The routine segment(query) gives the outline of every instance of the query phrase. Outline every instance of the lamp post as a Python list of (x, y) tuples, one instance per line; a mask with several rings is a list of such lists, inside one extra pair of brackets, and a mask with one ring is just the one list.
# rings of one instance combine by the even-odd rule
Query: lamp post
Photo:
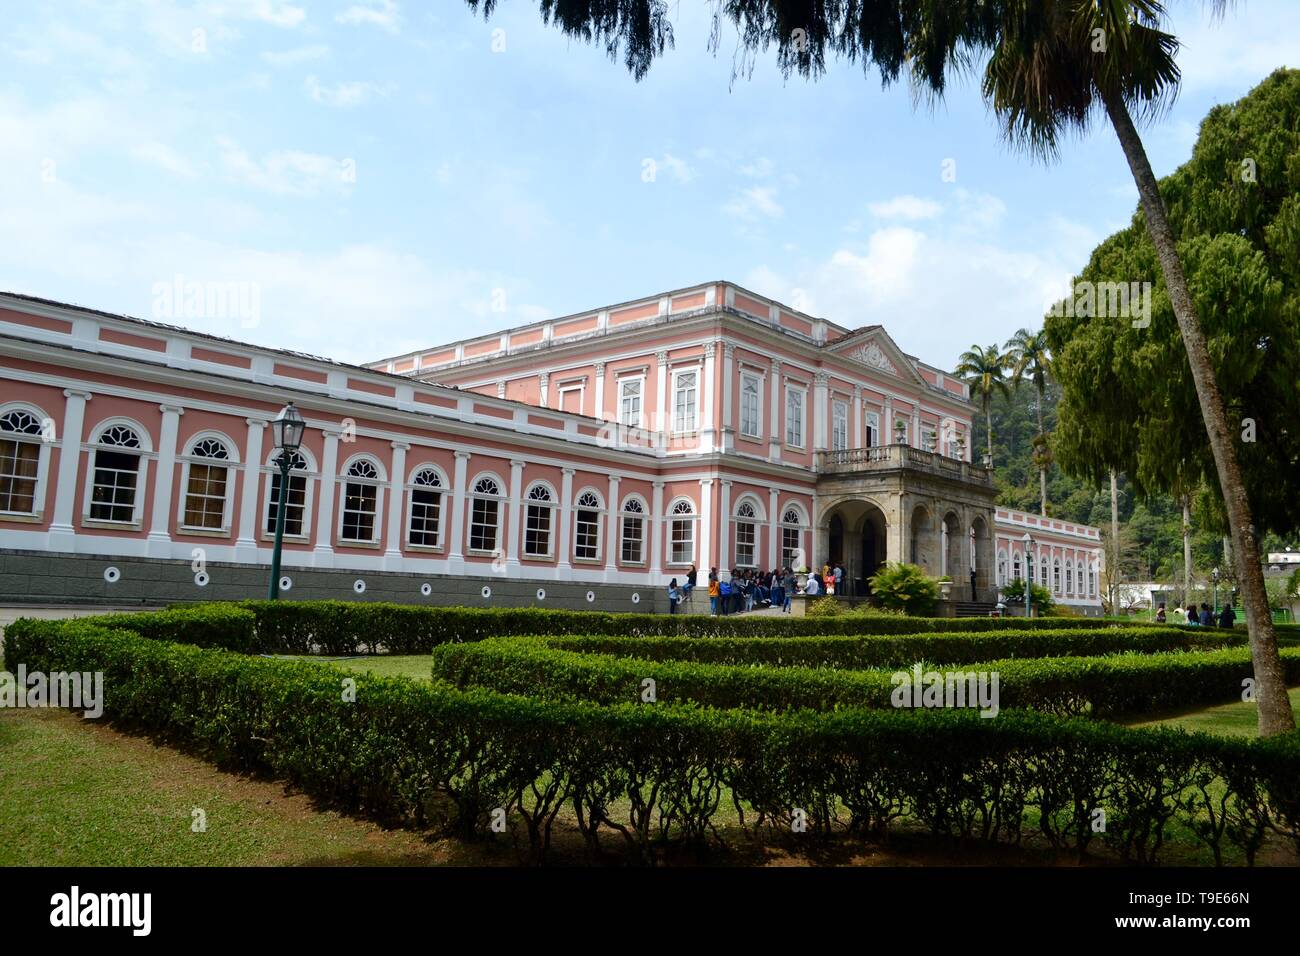
[(1032, 619), (1032, 592), (1034, 559), (1032, 551), (1034, 541), (1030, 533), (1026, 532), (1021, 539), (1025, 545), (1027, 562), (1026, 567), (1026, 585), (1025, 589), (1026, 609), (1026, 619)]
[(278, 450), (278, 463), (281, 481), (278, 494), (276, 523), (268, 598), (274, 600), (278, 599), (283, 534), (286, 516), (291, 458), (300, 446), (305, 428), (305, 421), (291, 401), (272, 423), (275, 446)]
[(1212, 568), (1213, 594), (1213, 599), (1214, 613), (1217, 619), (1218, 612), (1217, 599), (1217, 586), (1220, 576), (1220, 571), (1218, 567)]

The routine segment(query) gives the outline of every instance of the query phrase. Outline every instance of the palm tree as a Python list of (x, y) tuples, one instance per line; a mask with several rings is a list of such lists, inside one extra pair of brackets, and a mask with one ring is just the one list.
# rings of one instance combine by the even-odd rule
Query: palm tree
[(1010, 384), (1007, 377), (1009, 357), (994, 344), (986, 347), (975, 345), (960, 356), (959, 363), (953, 372), (968, 382), (973, 397), (978, 397), (986, 420), (987, 436), (987, 467), (993, 467), (993, 438), (991, 420), (991, 402), (994, 395), (1010, 396)]
[(1039, 467), (1040, 485), (1041, 513), (1044, 517), (1048, 513), (1047, 490), (1047, 468), (1049, 463), (1044, 420), (1044, 406), (1050, 363), (1050, 357), (1045, 331), (1032, 332), (1026, 328), (1021, 328), (1006, 344), (1011, 370), (1010, 374), (1013, 384), (1017, 389), (1027, 377), (1032, 383), (1037, 393), (1036, 409), (1038, 428), (1038, 436), (1035, 445), (1035, 458)]
[[(1175, 62), (1178, 40), (1162, 29), (1167, 12), (1158, 0), (824, 0), (713, 0), (712, 49), (719, 49), (723, 17), (734, 23), (740, 39), (733, 73), (747, 72), (758, 52), (774, 47), (781, 70), (815, 78), (825, 71), (827, 53), (878, 68), (886, 84), (906, 76), (919, 96), (942, 97), (950, 73), (968, 71), (987, 54), (982, 89), (1009, 140), (1046, 159), (1054, 156), (1064, 133), (1085, 131), (1102, 111), (1114, 128), (1131, 171), (1187, 354), (1226, 507), (1250, 636), (1261, 736), (1285, 732), (1295, 727), (1267, 597), (1253, 517), (1216, 375), (1187, 285), (1166, 210), (1133, 118), (1157, 118), (1177, 94), (1181, 74)], [(639, 79), (674, 40), (667, 0), (605, 0), (599, 3), (542, 1), (541, 15), (571, 37), (602, 44), (612, 57), (622, 52), (626, 67)], [(470, 7), (490, 16), (498, 0), (466, 0)], [(1229, 0), (1207, 0), (1214, 13), (1222, 14)]]

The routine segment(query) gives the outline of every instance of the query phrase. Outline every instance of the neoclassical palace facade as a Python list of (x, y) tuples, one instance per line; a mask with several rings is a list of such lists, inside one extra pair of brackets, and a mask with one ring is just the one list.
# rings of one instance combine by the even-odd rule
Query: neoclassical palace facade
[(0, 602), (142, 602), (256, 596), (265, 588), (281, 478), (268, 423), (291, 400), (307, 419), (306, 439), (290, 462), (283, 581), (292, 596), (649, 610), (663, 607), (663, 585), (692, 566), (758, 569), (840, 562), (855, 594), (883, 561), (911, 561), (954, 579), (954, 599), (992, 604), (1003, 582), (1027, 574), (1052, 588), (1059, 602), (1097, 613), (1100, 541), (1097, 529), (996, 507), (990, 472), (972, 458), (969, 390), (963, 382), (902, 352), (879, 325), (850, 330), (720, 281), (355, 366), (242, 343), (147, 321), (26, 296), (0, 294)]

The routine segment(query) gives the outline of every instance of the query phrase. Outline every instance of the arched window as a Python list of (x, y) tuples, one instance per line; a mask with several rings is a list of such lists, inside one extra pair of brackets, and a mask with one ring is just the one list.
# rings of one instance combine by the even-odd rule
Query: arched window
[(1095, 565), (1089, 567), (1089, 597), (1094, 598), (1097, 596), (1097, 575)]
[(42, 419), (31, 411), (20, 408), (11, 410), (0, 416), (0, 512), (17, 515), (35, 515), (39, 513), (40, 498), (38, 492), (41, 481), (41, 466), (44, 447)]
[[(286, 502), (284, 534), (289, 537), (305, 537), (308, 531), (307, 509), (309, 463), (299, 451), (290, 452), (289, 464), (290, 468)], [(269, 484), (269, 497), (265, 529), (267, 535), (275, 535), (281, 481), (280, 464), (280, 453), (271, 461), (272, 470)]]
[(735, 538), (735, 562), (737, 567), (746, 568), (756, 567), (757, 536), (756, 512), (752, 502), (742, 501), (736, 509)]
[(781, 531), (782, 535), (781, 562), (782, 567), (798, 570), (806, 565), (803, 543), (803, 534), (804, 522), (802, 513), (797, 508), (787, 508), (783, 514)]
[(229, 499), (234, 484), (230, 480), (231, 453), (225, 442), (215, 437), (199, 437), (192, 442), (185, 465), (184, 495), (182, 521), (183, 528), (207, 531), (219, 531), (228, 529)]
[(553, 494), (547, 485), (537, 482), (529, 490), (526, 496), (526, 503), (524, 553), (530, 557), (551, 557), (551, 535), (553, 511), (555, 503)]
[(1047, 557), (1044, 556), (1040, 558), (1039, 565), (1040, 578), (1037, 583), (1042, 587), (1047, 588), (1049, 581), (1049, 563)]
[(485, 476), (479, 478), (473, 485), (470, 532), (470, 551), (495, 554), (499, 548), (499, 533), (501, 510), (501, 494), (499, 482), (494, 477)]
[(1074, 589), (1074, 571), (1072, 563), (1067, 560), (1065, 568), (1065, 593), (1072, 596)]
[(621, 556), (624, 564), (644, 564), (644, 547), (645, 505), (639, 498), (631, 497), (625, 501), (622, 509), (621, 546)]
[(671, 508), (670, 537), (670, 564), (689, 565), (695, 560), (695, 513), (693, 504), (688, 500), (680, 500)]
[(584, 491), (579, 495), (576, 503), (575, 526), (575, 559), (582, 561), (598, 561), (600, 556), (600, 535), (602, 503), (598, 495), (592, 491)]
[(348, 465), (343, 490), (343, 501), (340, 536), (344, 541), (373, 542), (378, 540), (378, 501), (381, 477), (376, 463), (368, 458), (360, 458)]
[(93, 459), (93, 475), (89, 516), (90, 520), (119, 523), (131, 523), (137, 520), (142, 503), (140, 488), (142, 442), (135, 430), (125, 425), (117, 424), (107, 427), (99, 436)]
[(440, 520), (444, 484), (439, 473), (434, 468), (422, 468), (413, 475), (409, 489), (409, 503), (408, 540), (410, 545), (423, 548), (440, 548)]
[(1003, 550), (999, 550), (997, 558), (997, 584), (999, 587), (1004, 586), (1007, 582), (1007, 553)]
[(1012, 563), (1012, 571), (1013, 579), (1018, 581), (1022, 579), (1022, 557), (1020, 551), (1013, 552)]
[(1054, 559), (1052, 567), (1052, 577), (1053, 591), (1058, 595), (1062, 593), (1061, 568), (1061, 563), (1059, 559)]

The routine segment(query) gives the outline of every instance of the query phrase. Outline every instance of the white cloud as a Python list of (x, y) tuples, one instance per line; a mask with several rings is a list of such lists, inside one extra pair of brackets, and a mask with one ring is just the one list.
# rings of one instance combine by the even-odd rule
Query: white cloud
[(774, 170), (774, 165), (770, 159), (766, 157), (759, 157), (751, 162), (743, 164), (739, 167), (738, 171), (743, 175), (755, 178), (765, 178), (770, 176)]
[(222, 136), (218, 140), (223, 168), (229, 176), (237, 181), (271, 193), (283, 195), (312, 196), (331, 189), (346, 189), (350, 184), (349, 174), (354, 168), (349, 160), (291, 150), (276, 150), (260, 160), (255, 160), (234, 141)]
[(141, 161), (183, 178), (192, 179), (198, 177), (198, 172), (190, 162), (166, 144), (154, 141), (140, 144), (130, 149), (130, 155)]
[(393, 0), (366, 0), (366, 2), (354, 4), (338, 14), (335, 19), (340, 23), (350, 25), (360, 25), (365, 24), (374, 25), (393, 33), (399, 32), (400, 15), (397, 3)]
[(774, 187), (764, 186), (755, 186), (743, 190), (741, 194), (723, 206), (723, 211), (728, 215), (744, 221), (751, 221), (763, 218), (774, 219), (782, 216), (785, 210), (777, 200), (777, 192)]
[(310, 61), (324, 58), (329, 55), (330, 49), (327, 45), (319, 44), (306, 46), (280, 51), (266, 51), (261, 54), (261, 58), (267, 63), (276, 67), (287, 67)]
[(216, 0), (205, 5), (205, 11), (219, 18), (244, 19), (260, 22), (282, 27), (296, 27), (306, 19), (306, 11), (303, 7), (290, 3), (271, 0)]
[(872, 215), (881, 219), (923, 220), (937, 217), (942, 211), (942, 206), (934, 201), (907, 194), (883, 201), (870, 203), (868, 207)]
[(374, 96), (386, 96), (388, 89), (369, 82), (360, 81), (339, 83), (332, 86), (322, 85), (315, 75), (306, 77), (304, 88), (315, 102), (334, 107), (348, 108), (359, 105)]
[(1231, 6), (1225, 16), (1216, 19), (1198, 4), (1188, 4), (1175, 8), (1170, 29), (1181, 40), (1178, 58), (1184, 93), (1218, 90), (1230, 91), (1234, 97), (1242, 95), (1280, 66), (1300, 66), (1300, 6), (1292, 0), (1278, 0), (1274, 3), (1262, 0)]
[(691, 182), (696, 176), (696, 172), (686, 161), (672, 154), (665, 154), (663, 158), (658, 161), (672, 176), (677, 182)]

